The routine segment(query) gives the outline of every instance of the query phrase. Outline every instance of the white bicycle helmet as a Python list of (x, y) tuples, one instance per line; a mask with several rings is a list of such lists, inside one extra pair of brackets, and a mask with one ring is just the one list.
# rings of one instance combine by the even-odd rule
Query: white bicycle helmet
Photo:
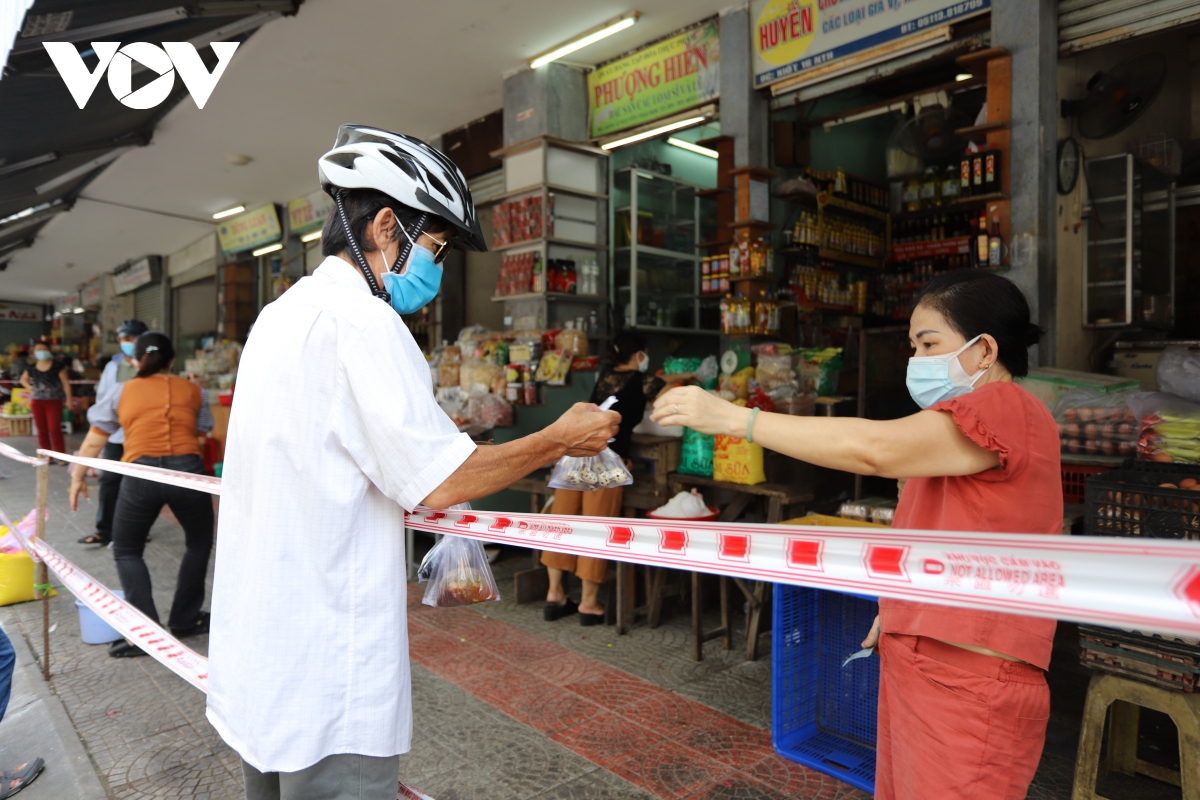
[[(411, 208), (442, 219), (457, 230), (449, 244), (463, 249), (483, 252), (487, 250), (471, 195), (461, 171), (443, 154), (419, 139), (369, 126), (347, 124), (340, 126), (333, 148), (318, 159), (320, 187), (334, 198), (353, 254), (367, 278), (373, 293), (386, 299), (387, 294), (378, 287), (352, 235), (339, 196), (342, 189), (369, 189), (378, 191)], [(409, 240), (403, 247), (391, 271), (398, 272), (405, 262), (413, 242), (424, 229), (429, 217), (423, 215), (413, 231), (404, 231)]]

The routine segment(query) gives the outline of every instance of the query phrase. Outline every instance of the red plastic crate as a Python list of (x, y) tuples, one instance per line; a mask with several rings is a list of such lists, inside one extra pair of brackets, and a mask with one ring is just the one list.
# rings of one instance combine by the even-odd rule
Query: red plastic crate
[(1085, 500), (1085, 481), (1089, 477), (1113, 470), (1117, 467), (1098, 465), (1087, 465), (1061, 464), (1061, 471), (1063, 498), (1064, 504), (1082, 504)]

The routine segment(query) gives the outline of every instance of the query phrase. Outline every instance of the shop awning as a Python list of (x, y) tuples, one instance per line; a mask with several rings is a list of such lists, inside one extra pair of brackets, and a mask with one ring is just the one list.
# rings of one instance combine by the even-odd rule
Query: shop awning
[[(209, 44), (216, 41), (244, 41), (259, 27), (277, 16), (294, 13), (302, 0), (237, 0), (181, 5), (178, 0), (134, 0), (120, 3), (38, 0), (28, 10), (0, 78), (0, 118), (6, 122), (0, 130), (0, 265), (19, 249), (31, 246), (40, 229), (57, 214), (70, 209), (89, 182), (129, 149), (148, 144), (159, 121), (189, 94), (183, 80), (177, 80), (165, 100), (149, 109), (135, 109), (120, 103), (102, 79), (81, 111), (43, 46), (44, 42), (74, 42), (90, 71), (98, 64), (90, 42), (191, 42), (210, 72), (218, 60)], [(158, 76), (134, 63), (132, 86), (134, 91)]]

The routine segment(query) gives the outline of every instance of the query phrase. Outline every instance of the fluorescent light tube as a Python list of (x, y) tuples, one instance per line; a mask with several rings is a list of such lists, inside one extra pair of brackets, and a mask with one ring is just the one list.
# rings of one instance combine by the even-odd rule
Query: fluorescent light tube
[(701, 116), (687, 119), (666, 125), (601, 145), (601, 149), (610, 150), (660, 135), (672, 131), (688, 127), (706, 121), (706, 117)]
[(628, 28), (635, 24), (640, 16), (638, 12), (632, 12), (615, 21), (590, 33), (568, 42), (548, 52), (533, 59), (529, 63), (530, 69), (536, 69)]
[(85, 312), (85, 309), (81, 307), (77, 307), (73, 309), (73, 313), (76, 314), (81, 314)]
[(667, 142), (672, 145), (691, 152), (714, 159), (719, 159), (719, 153), (715, 150), (708, 148), (674, 137), (670, 137)]
[(256, 257), (271, 253), (282, 249), (283, 245), (278, 242), (252, 251), (252, 256)]
[(242, 205), (230, 208), (212, 214), (212, 219), (217, 220), (243, 212), (246, 208)]
[(972, 73), (960, 73), (955, 76), (956, 82), (960, 82), (964, 81), (969, 80), (974, 77)]
[(308, 243), (321, 238), (322, 234), (322, 230), (317, 230), (304, 235), (299, 238), (302, 243)]

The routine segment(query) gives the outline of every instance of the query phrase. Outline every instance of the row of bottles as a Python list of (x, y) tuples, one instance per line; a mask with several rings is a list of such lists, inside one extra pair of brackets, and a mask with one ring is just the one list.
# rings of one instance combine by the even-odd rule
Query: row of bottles
[(873, 258), (882, 258), (885, 250), (885, 234), (878, 227), (858, 222), (827, 216), (824, 221), (822, 247), (841, 252)]
[(727, 294), (720, 302), (721, 333), (725, 335), (778, 335), (780, 327), (780, 312), (781, 304), (775, 297), (761, 291), (756, 301), (739, 294), (735, 297)]
[(1003, 265), (1004, 250), (1000, 230), (1000, 219), (998, 214), (993, 214), (989, 229), (986, 212), (981, 212), (978, 219), (974, 236), (974, 244), (973, 253), (975, 261), (974, 266), (978, 268), (997, 268)]
[(928, 167), (923, 175), (910, 176), (904, 183), (902, 189), (902, 207), (909, 212), (918, 212), (955, 204), (961, 195), (959, 169), (957, 164), (951, 164), (942, 169), (932, 166)]
[(936, 241), (971, 236), (977, 229), (972, 212), (954, 212), (900, 220), (893, 224), (892, 239), (894, 244), (917, 242)]
[(767, 277), (774, 275), (774, 250), (767, 235), (754, 240), (742, 239), (730, 245), (728, 264), (728, 277), (735, 280), (748, 278)]
[(848, 275), (844, 286), (841, 275), (837, 269), (804, 266), (796, 269), (792, 277), (792, 285), (797, 301), (800, 306), (837, 308), (861, 314), (865, 313), (867, 305), (868, 285), (867, 281), (855, 280), (852, 274)]
[(888, 190), (883, 184), (848, 174), (840, 167), (833, 171), (816, 171), (809, 168), (807, 175), (818, 191), (878, 209), (887, 210), (889, 202)]

